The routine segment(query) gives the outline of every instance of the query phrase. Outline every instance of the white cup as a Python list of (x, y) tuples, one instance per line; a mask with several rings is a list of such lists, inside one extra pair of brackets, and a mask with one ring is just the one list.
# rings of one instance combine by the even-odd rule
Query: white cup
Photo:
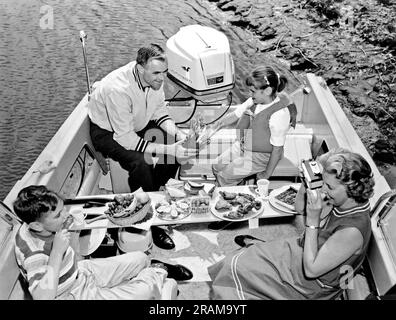
[(257, 182), (258, 192), (262, 197), (266, 197), (268, 196), (269, 182), (270, 184), (269, 180), (265, 179), (260, 179)]
[(83, 213), (83, 209), (81, 208), (72, 208), (69, 213), (73, 218), (73, 226), (76, 227), (83, 225), (86, 214)]

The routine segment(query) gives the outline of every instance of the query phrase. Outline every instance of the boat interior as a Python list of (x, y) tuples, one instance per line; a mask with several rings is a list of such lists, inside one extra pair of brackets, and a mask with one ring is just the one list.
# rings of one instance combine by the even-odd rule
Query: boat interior
[[(302, 159), (309, 159), (334, 147), (344, 147), (360, 153), (367, 159), (373, 169), (376, 183), (374, 197), (370, 200), (373, 208), (372, 221), (373, 237), (371, 246), (364, 265), (364, 272), (357, 275), (354, 290), (345, 290), (344, 299), (365, 299), (369, 294), (382, 295), (393, 293), (396, 282), (396, 267), (393, 244), (396, 243), (394, 235), (385, 239), (383, 227), (379, 221), (391, 191), (388, 184), (380, 173), (336, 100), (322, 78), (312, 74), (307, 74), (304, 80), (304, 85), (291, 94), (298, 110), (297, 128), (291, 128), (287, 136), (283, 158), (270, 179), (271, 189), (299, 181), (297, 165)], [(59, 129), (28, 171), (16, 184), (1, 204), (0, 275), (0, 299), (29, 299), (24, 281), (20, 274), (15, 260), (13, 243), (20, 221), (10, 209), (20, 189), (26, 186), (36, 184), (45, 185), (66, 198), (75, 198), (89, 195), (130, 193), (127, 181), (128, 175), (115, 161), (105, 158), (93, 148), (89, 133), (89, 120), (87, 114), (88, 95), (86, 95)], [(237, 137), (233, 128), (223, 128), (213, 137), (210, 144), (201, 151), (198, 158), (189, 163), (182, 165), (175, 178), (181, 180), (191, 180), (212, 183), (214, 179), (210, 169), (211, 162), (222, 150), (221, 146), (228, 145)], [(213, 252), (206, 262), (234, 249), (232, 237), (244, 230), (223, 230), (216, 233), (218, 240), (205, 247), (201, 238), (190, 237), (194, 232), (202, 237), (207, 229), (205, 224), (185, 225), (174, 227), (174, 234), (180, 238), (187, 237), (195, 241), (195, 254), (202, 259), (203, 252)], [(297, 234), (302, 230), (303, 216), (294, 216), (286, 219), (261, 219), (258, 227), (250, 234), (261, 235), (266, 234), (268, 239)], [(181, 283), (179, 287), (180, 293), (177, 299), (210, 299), (210, 283), (205, 276), (205, 264), (201, 264), (202, 270), (193, 270), (204, 275), (196, 281)], [(179, 125), (189, 131), (189, 122), (185, 122), (196, 109), (194, 103), (181, 104), (169, 102), (168, 107), (171, 115)], [(226, 112), (231, 112), (234, 107), (225, 104), (217, 105), (198, 105), (199, 112), (207, 123)], [(183, 261), (181, 251), (166, 252), (154, 247), (151, 254), (173, 261)], [(116, 245), (106, 237), (96, 251)], [(255, 185), (255, 177), (249, 177), (245, 183), (249, 185)], [(85, 258), (94, 257), (93, 253)]]

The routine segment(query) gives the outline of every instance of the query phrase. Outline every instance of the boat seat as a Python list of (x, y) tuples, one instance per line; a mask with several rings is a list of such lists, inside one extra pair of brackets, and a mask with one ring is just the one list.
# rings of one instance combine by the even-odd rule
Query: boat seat
[(293, 135), (295, 134), (286, 136), (284, 148), (284, 154), (283, 158), (279, 161), (271, 177), (297, 177), (299, 174), (298, 166), (302, 160), (312, 158), (311, 148), (312, 140), (312, 135)]
[(114, 194), (121, 193), (128, 193), (131, 191), (128, 183), (128, 179), (129, 175), (127, 170), (123, 169), (118, 162), (110, 158), (107, 159), (110, 173), (110, 177), (112, 186), (112, 190)]
[[(201, 150), (198, 158), (190, 160), (188, 163), (181, 166), (179, 177), (182, 180), (215, 180), (212, 172), (211, 167), (215, 162), (216, 157), (229, 148), (237, 140), (237, 130), (233, 129), (221, 129), (211, 139), (211, 143)], [(286, 137), (284, 148), (284, 154), (282, 159), (280, 160), (271, 177), (273, 178), (280, 177), (286, 177), (297, 178), (299, 173), (298, 166), (302, 159), (308, 159), (312, 158), (311, 148), (313, 137), (313, 133), (312, 129), (308, 129), (299, 123), (295, 129), (291, 128)]]

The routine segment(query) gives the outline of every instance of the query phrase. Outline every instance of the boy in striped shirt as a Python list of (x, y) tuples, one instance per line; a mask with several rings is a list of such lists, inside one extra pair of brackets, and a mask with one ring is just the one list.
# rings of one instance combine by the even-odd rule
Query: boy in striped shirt
[(15, 241), (16, 258), (22, 274), (28, 283), (29, 291), (34, 299), (160, 299), (164, 281), (168, 274), (166, 269), (160, 264), (150, 265), (150, 260), (143, 252), (132, 252), (117, 256), (101, 259), (79, 260), (74, 249), (78, 248), (79, 232), (70, 232), (63, 226), (68, 219), (69, 215), (64, 206), (63, 201), (57, 194), (49, 190), (44, 186), (29, 186), (20, 191), (14, 205), (14, 211), (24, 222), (18, 231)]

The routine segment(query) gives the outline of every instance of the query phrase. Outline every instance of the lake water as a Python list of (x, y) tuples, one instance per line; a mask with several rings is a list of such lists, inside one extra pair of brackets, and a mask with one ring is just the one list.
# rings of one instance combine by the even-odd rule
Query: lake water
[(4, 198), (16, 181), (21, 178), (86, 92), (86, 80), (79, 31), (84, 30), (88, 36), (87, 43), (87, 50), (91, 82), (98, 80), (111, 71), (135, 59), (137, 49), (150, 41), (160, 44), (165, 48), (166, 40), (178, 31), (180, 27), (192, 24), (200, 24), (215, 28), (225, 33), (229, 40), (236, 68), (237, 83), (233, 91), (235, 103), (242, 101), (247, 97), (242, 82), (246, 73), (253, 68), (252, 52), (248, 53), (246, 44), (252, 37), (248, 32), (232, 26), (228, 22), (228, 15), (206, 0), (163, 0), (159, 1), (135, 0), (102, 0), (98, 1), (86, 0), (43, 1), (27, 0), (1, 0), (0, 5), (0, 199)]

